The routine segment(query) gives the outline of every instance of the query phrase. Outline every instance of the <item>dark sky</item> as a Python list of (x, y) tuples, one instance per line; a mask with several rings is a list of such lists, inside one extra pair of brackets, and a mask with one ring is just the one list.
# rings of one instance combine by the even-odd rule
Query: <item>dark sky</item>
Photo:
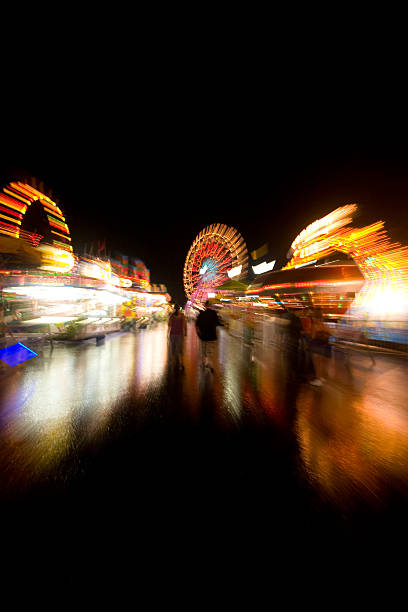
[(363, 13), (334, 10), (332, 15), (309, 8), (275, 7), (269, 16), (235, 11), (189, 13), (173, 7), (140, 11), (136, 19), (119, 10), (81, 12), (81, 16), (69, 11), (32, 44), (33, 22), (44, 28), (48, 16), (24, 14), (19, 20), (19, 38), (11, 27), (6, 68), (3, 72), (4, 89), (0, 109), (0, 179), (6, 183), (16, 167), (39, 178), (58, 196), (71, 230), (74, 248), (81, 250), (83, 243), (106, 237), (109, 248), (142, 258), (150, 269), (153, 282), (164, 282), (175, 299), (183, 302), (182, 273), (185, 256), (196, 234), (206, 225), (217, 221), (235, 226), (246, 239), (249, 251), (268, 241), (271, 257), (283, 258), (292, 240), (304, 226), (342, 204), (359, 202), (364, 223), (383, 218), (394, 237), (408, 244), (408, 151), (404, 38), (385, 22), (383, 10), (376, 28)]
[(256, 97), (249, 103), (238, 106), (230, 99), (172, 100), (169, 92), (166, 101), (150, 98), (140, 106), (130, 104), (98, 107), (95, 96), (84, 102), (78, 99), (74, 115), (67, 101), (57, 117), (23, 117), (9, 132), (3, 130), (1, 157), (1, 179), (3, 184), (12, 179), (16, 171), (36, 176), (59, 199), (72, 235), (74, 250), (81, 251), (84, 243), (106, 238), (108, 248), (141, 258), (150, 270), (152, 282), (164, 283), (175, 300), (184, 302), (182, 274), (185, 257), (196, 234), (208, 224), (219, 222), (236, 227), (242, 234), (250, 251), (268, 241), (269, 255), (282, 265), (291, 242), (300, 230), (317, 218), (346, 203), (359, 202), (361, 214), (358, 222), (367, 223), (383, 219), (393, 238), (408, 244), (408, 152), (402, 123), (393, 125), (388, 114), (380, 117), (363, 106), (349, 106), (346, 114), (340, 102), (322, 112), (309, 101), (301, 106), (283, 100), (278, 104), (258, 105)]

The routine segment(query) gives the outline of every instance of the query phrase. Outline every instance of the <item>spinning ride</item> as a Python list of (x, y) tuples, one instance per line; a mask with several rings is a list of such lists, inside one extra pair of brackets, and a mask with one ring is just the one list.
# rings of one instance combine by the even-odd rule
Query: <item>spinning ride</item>
[(29, 184), (18, 181), (7, 185), (0, 194), (0, 234), (10, 237), (25, 240), (34, 246), (38, 246), (39, 243), (44, 236), (34, 233), (25, 231), (22, 227), (27, 210), (33, 207), (33, 205), (42, 207), (46, 221), (48, 233), (47, 242), (55, 248), (62, 249), (65, 251), (72, 252), (71, 240), (69, 230), (61, 210), (50, 198)]
[(203, 303), (214, 288), (222, 284), (229, 278), (237, 279), (245, 275), (248, 263), (248, 256), (246, 244), (240, 233), (234, 228), (221, 224), (213, 224), (203, 229), (196, 237), (188, 252), (185, 263), (183, 277), (185, 294), (190, 302)]

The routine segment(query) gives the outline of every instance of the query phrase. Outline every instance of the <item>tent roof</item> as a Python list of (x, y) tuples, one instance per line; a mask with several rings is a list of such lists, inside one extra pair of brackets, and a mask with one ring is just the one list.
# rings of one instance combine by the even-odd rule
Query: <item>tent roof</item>
[(233, 279), (229, 279), (229, 280), (220, 285), (216, 287), (215, 286), (215, 290), (227, 290), (244, 291), (246, 290), (248, 286), (247, 284)]

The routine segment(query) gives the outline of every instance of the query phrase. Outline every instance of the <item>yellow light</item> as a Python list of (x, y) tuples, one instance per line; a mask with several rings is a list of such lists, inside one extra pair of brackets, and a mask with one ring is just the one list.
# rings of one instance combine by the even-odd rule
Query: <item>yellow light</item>
[(127, 288), (132, 286), (132, 282), (131, 280), (126, 278), (120, 277), (120, 286), (126, 288)]
[(63, 271), (67, 272), (71, 270), (75, 262), (75, 258), (72, 253), (49, 245), (44, 245), (40, 244), (37, 248), (41, 253), (42, 259), (42, 263), (40, 267), (43, 270), (59, 272)]
[(10, 208), (19, 212), (20, 213), (25, 213), (27, 206), (23, 205), (20, 205), (16, 202), (15, 204), (10, 202), (7, 198), (2, 198), (0, 193), (0, 201), (3, 205), (4, 204)]
[(11, 218), (5, 215), (1, 214), (0, 213), (0, 217), (17, 224), (20, 225), (21, 225), (21, 221), (17, 220), (18, 219)]
[(58, 213), (54, 210), (52, 210), (45, 205), (43, 203), (43, 207), (46, 212), (52, 215), (53, 215), (59, 219), (61, 219), (64, 221), (65, 221), (65, 217), (61, 214)]
[(4, 188), (3, 191), (11, 196), (20, 200), (29, 206), (31, 203), (32, 202), (24, 198), (20, 195), (16, 194), (16, 193), (11, 191), (6, 188)]
[(70, 241), (71, 241), (71, 238), (69, 236), (60, 234), (60, 233), (53, 230), (51, 230), (51, 233), (53, 233), (61, 237)]

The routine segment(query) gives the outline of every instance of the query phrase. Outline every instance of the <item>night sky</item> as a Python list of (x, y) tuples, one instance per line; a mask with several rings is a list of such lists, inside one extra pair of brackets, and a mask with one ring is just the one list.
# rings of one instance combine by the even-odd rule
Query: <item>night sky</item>
[(55, 123), (42, 123), (41, 138), (33, 138), (27, 147), (27, 138), (3, 135), (0, 172), (3, 185), (18, 175), (34, 175), (58, 198), (70, 229), (75, 252), (82, 253), (85, 244), (106, 239), (108, 252), (119, 251), (142, 259), (150, 270), (152, 283), (164, 283), (175, 301), (185, 303), (182, 274), (185, 257), (196, 234), (208, 224), (218, 222), (233, 226), (241, 232), (250, 251), (267, 242), (269, 246), (268, 258), (277, 259), (277, 267), (282, 267), (291, 242), (306, 225), (341, 205), (354, 202), (360, 204), (360, 218), (355, 221), (362, 224), (382, 219), (394, 239), (408, 244), (408, 159), (401, 130), (396, 133), (387, 122), (375, 124), (367, 113), (339, 116), (339, 108), (323, 115), (282, 105), (271, 108), (266, 121), (264, 113), (256, 114), (252, 105), (246, 113), (231, 106), (212, 104), (211, 111), (202, 103), (189, 109), (173, 103), (161, 113), (159, 103), (147, 111), (131, 115), (127, 107), (121, 117), (117, 104), (107, 124), (105, 114), (93, 116), (88, 108), (82, 111), (80, 125), (61, 116)]
[(85, 245), (106, 238), (108, 248), (141, 258), (150, 270), (152, 282), (166, 284), (174, 299), (184, 303), (182, 276), (184, 260), (195, 235), (209, 223), (220, 222), (238, 228), (251, 251), (268, 241), (269, 255), (282, 265), (291, 242), (306, 225), (342, 204), (359, 202), (362, 224), (383, 219), (393, 238), (408, 244), (408, 150), (405, 72), (397, 58), (405, 59), (404, 37), (387, 28), (382, 10), (378, 29), (354, 12), (333, 10), (333, 17), (320, 12), (286, 6), (267, 17), (235, 11), (191, 15), (173, 5), (147, 16), (142, 10), (136, 21), (120, 10), (64, 14), (64, 27), (59, 20), (31, 45), (33, 24), (39, 17), (26, 14), (27, 37), (23, 37), (20, 17), (18, 39), (12, 29), (0, 114), (0, 179), (5, 185), (18, 170), (41, 180), (60, 202), (70, 228), (74, 249), (80, 253)]

